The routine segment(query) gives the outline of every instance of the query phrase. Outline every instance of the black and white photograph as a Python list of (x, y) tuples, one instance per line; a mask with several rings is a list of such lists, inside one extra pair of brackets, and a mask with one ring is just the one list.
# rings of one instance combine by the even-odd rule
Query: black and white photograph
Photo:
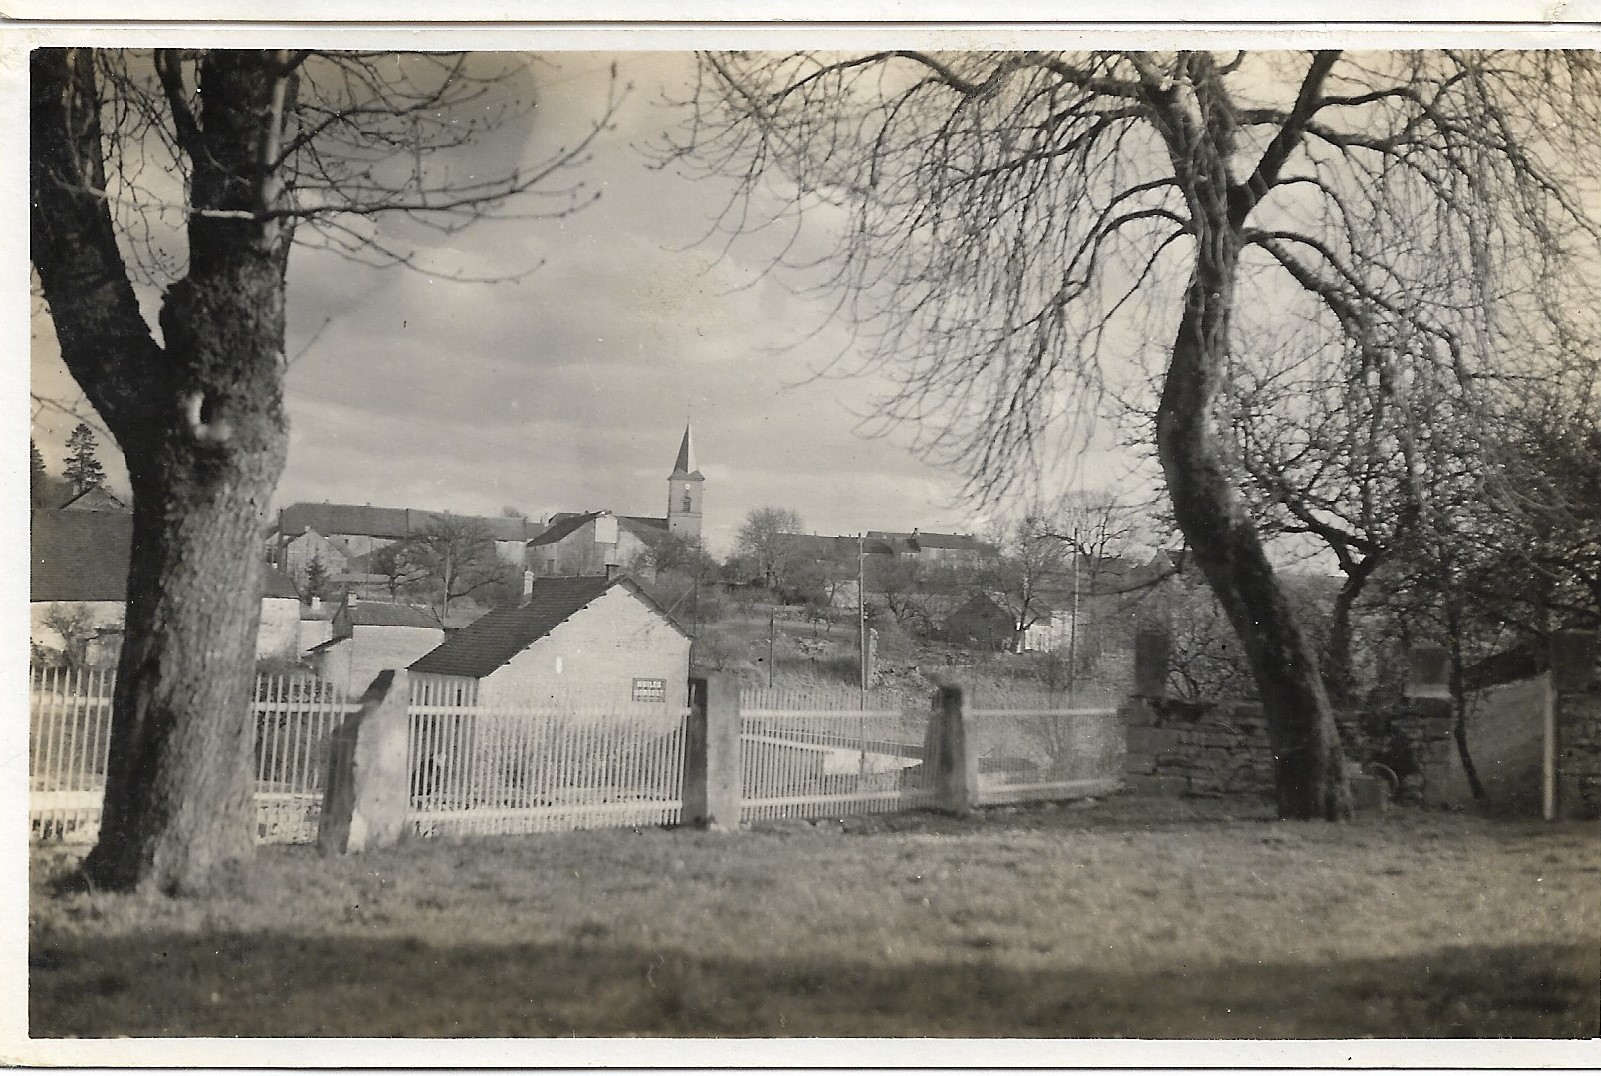
[(1384, 1065), (1453, 1057), (1574, 1064), (1601, 1036), (1601, 46), (1594, 24), (1344, 32), (882, 23), (804, 27), (278, 25), (6, 28), (8, 304), (28, 330), (28, 383), (4, 394), (29, 427), (28, 537), (21, 535), (20, 436), (8, 543), (28, 557), (27, 657), (16, 620), (6, 784), (16, 790), (12, 942), (27, 958), (5, 1056), (26, 1064), (414, 1064), (422, 1040), (499, 1041), (495, 1064), (661, 1063), (891, 1063), (1200, 1064), (1247, 1058)]

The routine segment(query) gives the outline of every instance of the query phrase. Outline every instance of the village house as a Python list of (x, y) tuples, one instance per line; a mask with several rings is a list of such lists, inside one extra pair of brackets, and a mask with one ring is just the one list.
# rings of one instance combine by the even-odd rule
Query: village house
[(604, 574), (610, 568), (636, 569), (659, 544), (671, 538), (697, 543), (702, 533), (704, 477), (696, 465), (691, 430), (687, 424), (669, 477), (667, 513), (664, 517), (624, 515), (608, 510), (557, 513), (551, 516), (547, 528), (527, 542), (526, 567), (536, 577), (566, 577)]
[[(125, 619), (127, 578), (132, 529), (132, 514), (117, 510), (88, 510), (81, 508), (30, 513), (30, 641), (38, 655), (56, 657), (78, 649), (73, 657), (90, 666), (111, 666), (117, 662)], [(257, 658), (293, 660), (299, 655), (300, 602), (293, 582), (269, 565), (264, 567), (260, 625), (257, 642)]]
[(434, 534), (444, 520), (480, 528), (494, 543), (497, 557), (520, 570), (524, 567), (524, 550), (527, 542), (542, 526), (519, 517), (465, 516), (417, 509), (298, 502), (280, 510), (268, 538), (270, 560), (300, 585), (304, 587), (311, 562), (316, 560), (332, 580), (345, 576), (367, 580), (372, 553), (405, 540)]
[(682, 706), (687, 698), (690, 635), (631, 579), (621, 575), (608, 576), (541, 578), (533, 582), (528, 601), (521, 607), (492, 610), (410, 664), (412, 677), (433, 683), (435, 693), (486, 706), (536, 706), (552, 704), (634, 706), (653, 713)]
[(362, 600), (353, 595), (347, 597), (335, 610), (331, 619), (331, 637), (307, 650), (306, 660), (314, 669), (318, 678), (332, 684), (346, 695), (360, 695), (380, 670), (405, 668), (422, 655), (434, 650), (444, 639), (444, 627), (430, 610), (401, 604)]

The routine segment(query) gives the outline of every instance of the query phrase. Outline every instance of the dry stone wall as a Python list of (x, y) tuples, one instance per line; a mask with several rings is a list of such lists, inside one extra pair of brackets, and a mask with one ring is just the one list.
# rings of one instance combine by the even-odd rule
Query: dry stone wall
[[(1138, 696), (1125, 705), (1122, 715), (1127, 733), (1127, 784), (1132, 790), (1168, 794), (1206, 796), (1273, 796), (1274, 753), (1261, 704), (1243, 701), (1191, 702)], [(1400, 778), (1403, 796), (1423, 803), (1451, 802), (1451, 774), (1456, 758), (1449, 704), (1441, 699), (1410, 700), (1392, 713), (1344, 712), (1336, 717), (1346, 755), (1357, 764), (1382, 763)]]

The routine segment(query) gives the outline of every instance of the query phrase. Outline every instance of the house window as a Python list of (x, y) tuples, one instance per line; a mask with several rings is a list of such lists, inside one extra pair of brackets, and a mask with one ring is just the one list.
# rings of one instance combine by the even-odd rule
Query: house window
[(665, 700), (665, 680), (661, 678), (634, 678), (633, 683), (632, 701), (649, 702), (657, 702)]

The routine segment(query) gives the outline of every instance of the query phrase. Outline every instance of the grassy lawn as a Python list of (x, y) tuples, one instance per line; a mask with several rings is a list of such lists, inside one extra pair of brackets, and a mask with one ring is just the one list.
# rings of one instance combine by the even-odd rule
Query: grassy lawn
[(258, 862), (207, 898), (168, 902), (59, 891), (50, 883), (76, 856), (43, 850), (33, 859), (29, 1005), (32, 1036), (939, 1036), (1213, 1038), (1596, 1036), (1601, 999), (1601, 843), (1593, 823), (1545, 826), (1407, 809), (1338, 826), (1272, 822), (1263, 808), (1118, 797), (1090, 806), (991, 811), (966, 821), (919, 814), (777, 825), (736, 835), (630, 830), (467, 841), (419, 841), (379, 854), (324, 861), (310, 848), (262, 848)]

